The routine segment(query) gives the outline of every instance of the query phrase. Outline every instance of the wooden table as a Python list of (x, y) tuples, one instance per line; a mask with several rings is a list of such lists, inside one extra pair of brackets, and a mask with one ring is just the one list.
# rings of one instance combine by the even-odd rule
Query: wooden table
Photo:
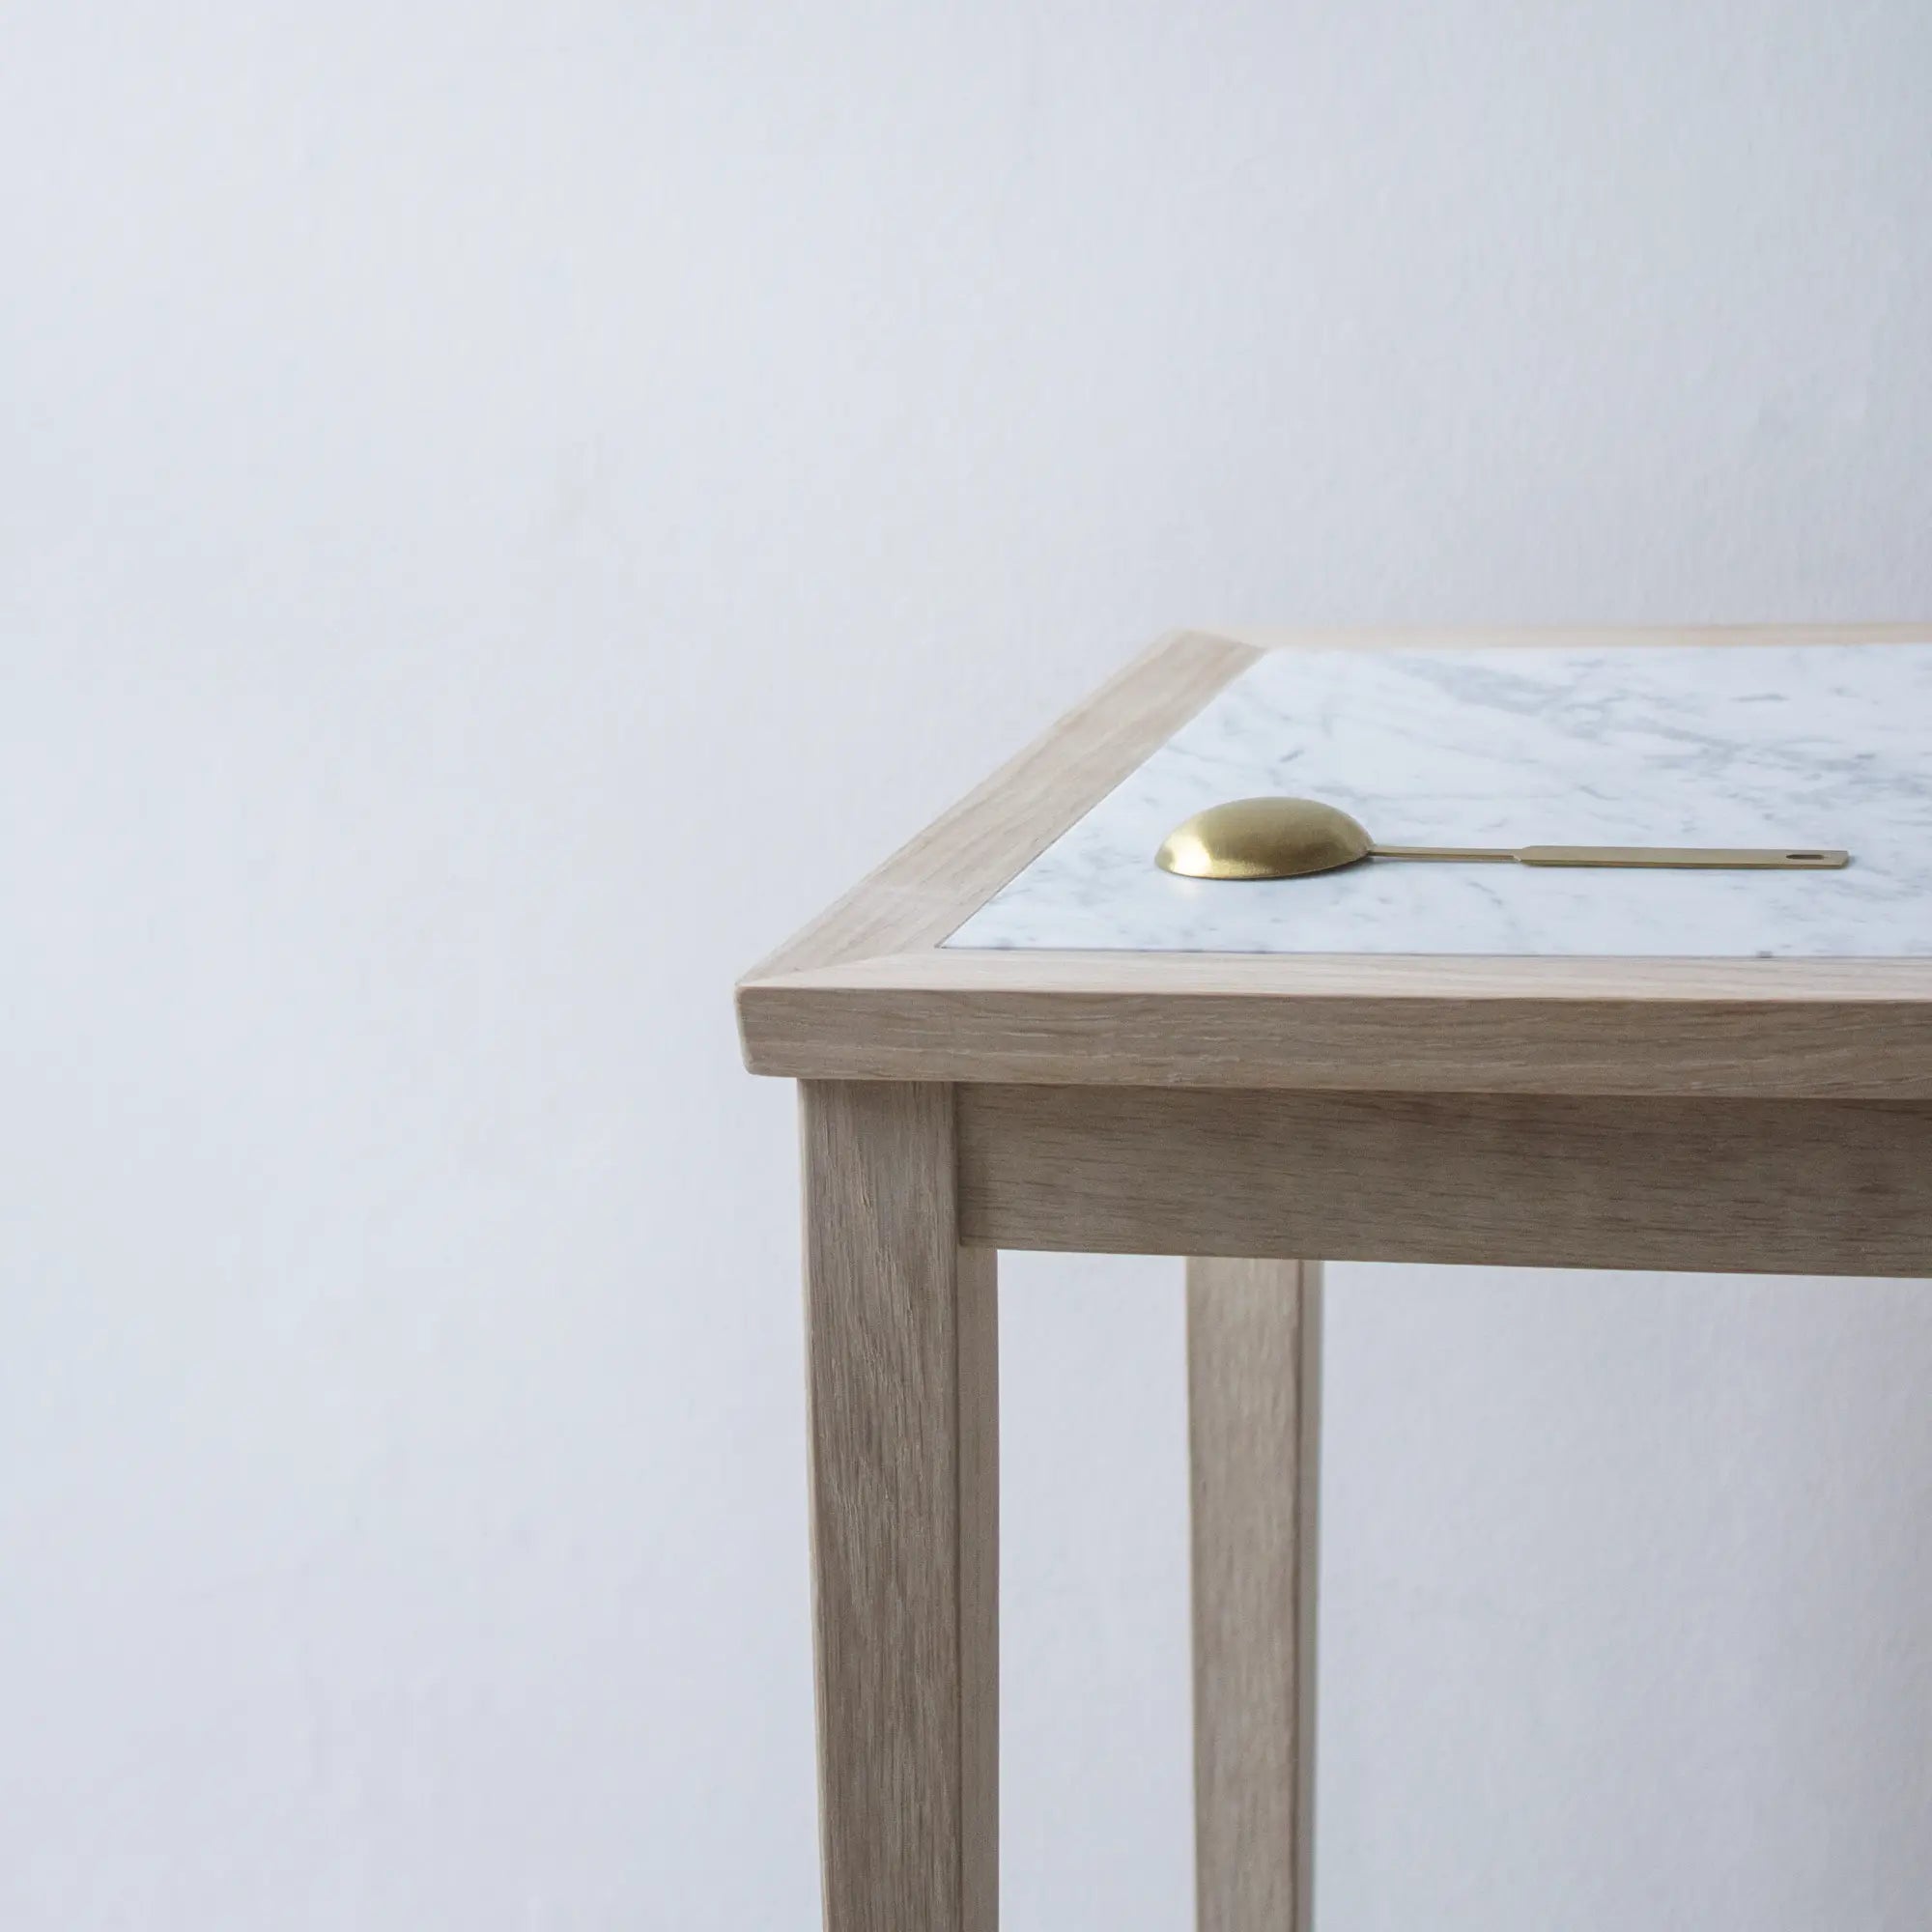
[[(1121, 1251), (1188, 1256), (1199, 1925), (1216, 1932), (1308, 1932), (1321, 1264), (1313, 1258), (1878, 1275), (1932, 1273), (1932, 625), (1729, 631), (1170, 635), (747, 978), (738, 1004), (749, 1066), (801, 1081), (825, 1922), (836, 1932), (990, 1932), (997, 1919), (997, 1249)], [(1820, 843), (1853, 850), (1845, 872), (1625, 874), (1375, 863), (1320, 878), (1243, 886), (1170, 878), (1150, 862), (1164, 830), (1200, 805), (1257, 791), (1323, 797), (1403, 842)]]

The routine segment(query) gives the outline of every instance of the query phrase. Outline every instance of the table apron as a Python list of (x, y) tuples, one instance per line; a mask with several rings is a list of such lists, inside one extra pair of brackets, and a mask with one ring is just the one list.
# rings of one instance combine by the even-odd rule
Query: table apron
[(1923, 1102), (1395, 1094), (966, 1084), (955, 1089), (961, 1238), (970, 1244), (1021, 1249), (1706, 1271), (1932, 1277), (1932, 1105)]

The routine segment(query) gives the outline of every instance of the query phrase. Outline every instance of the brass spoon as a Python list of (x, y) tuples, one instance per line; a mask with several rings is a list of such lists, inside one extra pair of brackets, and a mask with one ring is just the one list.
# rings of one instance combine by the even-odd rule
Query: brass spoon
[(1492, 862), (1555, 867), (1779, 869), (1827, 869), (1846, 867), (1850, 855), (1844, 850), (1542, 845), (1511, 849), (1384, 845), (1377, 843), (1359, 822), (1339, 809), (1314, 800), (1263, 797), (1225, 802), (1192, 815), (1167, 837), (1155, 860), (1167, 871), (1189, 877), (1225, 880), (1256, 880), (1294, 877), (1333, 870), (1366, 859)]

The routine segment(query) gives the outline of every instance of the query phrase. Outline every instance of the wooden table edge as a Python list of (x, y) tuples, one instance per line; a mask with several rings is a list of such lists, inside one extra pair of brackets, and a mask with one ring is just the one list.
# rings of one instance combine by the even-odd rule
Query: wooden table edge
[(1932, 961), (1908, 959), (1643, 959), (1112, 952), (944, 948), (946, 938), (1266, 649), (1496, 644), (1889, 643), (1932, 637), (1932, 626), (1875, 624), (1519, 630), (1179, 630), (1167, 634), (744, 978), (736, 995), (747, 1067), (777, 1077), (1438, 1091), (1932, 1098)]

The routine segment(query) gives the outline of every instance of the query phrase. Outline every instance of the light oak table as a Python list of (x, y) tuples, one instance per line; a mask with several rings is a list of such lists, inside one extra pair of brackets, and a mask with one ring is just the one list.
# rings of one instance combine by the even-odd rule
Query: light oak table
[[(1159, 642), (745, 980), (738, 998), (748, 1065), (801, 1081), (824, 1910), (832, 1932), (990, 1932), (997, 1918), (997, 1251), (1000, 1247), (1187, 1256), (1199, 1925), (1214, 1932), (1307, 1932), (1310, 1918), (1321, 1261), (1330, 1259), (1887, 1275), (1932, 1273), (1932, 626), (1530, 634), (1174, 634)], [(1825, 844), (1854, 852), (1841, 873), (1572, 872), (1375, 862), (1323, 877), (1255, 885), (1173, 879), (1151, 857), (1174, 821), (1219, 798), (1284, 791), (1328, 799), (1402, 843)]]

